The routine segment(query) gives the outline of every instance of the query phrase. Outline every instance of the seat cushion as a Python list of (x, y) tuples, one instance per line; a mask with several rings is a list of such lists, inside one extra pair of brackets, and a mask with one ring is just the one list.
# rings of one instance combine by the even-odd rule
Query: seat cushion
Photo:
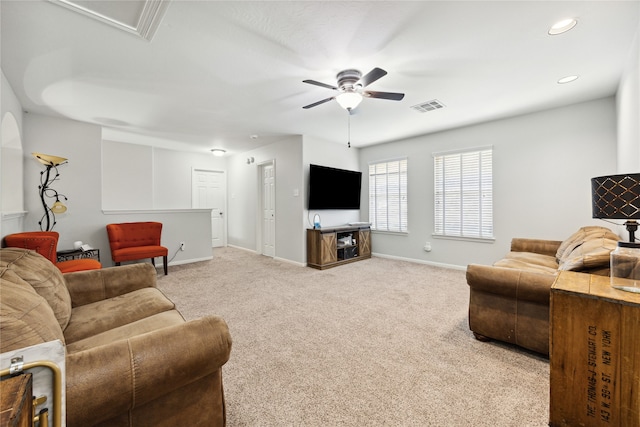
[(103, 267), (100, 262), (94, 259), (75, 259), (71, 260), (58, 262), (55, 264), (62, 273), (67, 273), (81, 271), (100, 269)]
[(144, 288), (126, 294), (73, 308), (70, 321), (63, 333), (68, 344), (87, 338), (165, 311), (173, 310), (175, 306), (158, 288)]
[(66, 346), (67, 354), (71, 354), (106, 344), (128, 339), (132, 337), (185, 322), (181, 314), (176, 310), (169, 310), (131, 323), (114, 328), (75, 342)]
[(139, 247), (131, 247), (114, 250), (112, 250), (112, 257), (114, 262), (130, 261), (163, 256), (168, 256), (168, 248), (161, 246), (141, 246)]
[(15, 272), (17, 276), (21, 278), (32, 287), (41, 296), (47, 301), (53, 311), (61, 329), (64, 330), (67, 326), (69, 322), (71, 314), (71, 299), (60, 270), (46, 258), (34, 251), (25, 249), (13, 248), (3, 248), (0, 260), (0, 267), (4, 267)]
[(509, 252), (505, 257), (494, 264), (494, 266), (518, 269), (533, 272), (537, 272), (551, 274), (557, 274), (558, 265), (554, 257), (537, 253), (525, 252)]
[(64, 337), (59, 324), (52, 309), (44, 298), (39, 295), (27, 282), (22, 279), (13, 271), (6, 268), (0, 268), (0, 353), (6, 352), (59, 339), (64, 343)]

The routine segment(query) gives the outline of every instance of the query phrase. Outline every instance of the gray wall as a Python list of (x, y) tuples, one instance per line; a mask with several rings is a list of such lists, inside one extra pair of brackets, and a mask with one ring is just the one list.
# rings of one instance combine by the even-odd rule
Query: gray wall
[[(38, 222), (44, 212), (38, 196), (39, 176), (44, 167), (29, 154), (35, 151), (69, 158), (68, 163), (59, 167), (60, 178), (51, 186), (68, 197), (66, 213), (57, 216), (57, 224), (54, 230), (60, 233), (59, 249), (72, 248), (73, 242), (79, 240), (101, 250), (101, 260), (104, 266), (112, 265), (105, 225), (114, 222), (143, 221), (157, 221), (164, 222), (162, 244), (168, 248), (174, 264), (210, 259), (212, 255), (210, 241), (211, 231), (210, 214), (208, 210), (192, 210), (190, 202), (190, 174), (193, 167), (209, 167), (213, 169), (221, 169), (211, 155), (198, 156), (174, 153), (169, 150), (146, 147), (134, 146), (134, 149), (151, 150), (148, 162), (140, 165), (140, 170), (153, 171), (153, 176), (146, 186), (136, 187), (132, 186), (116, 187), (116, 191), (128, 196), (144, 193), (152, 195), (143, 206), (118, 205), (102, 209), (102, 184), (109, 188), (115, 183), (108, 179), (103, 184), (102, 169), (102, 138), (100, 126), (35, 114), (26, 114), (23, 121), (24, 133), (24, 192), (25, 208), (28, 212), (21, 231), (32, 231), (39, 230)], [(136, 182), (138, 175), (136, 168), (119, 170), (120, 162), (116, 161), (108, 165), (125, 177), (120, 183)], [(160, 175), (166, 180), (165, 175), (174, 176), (176, 182), (182, 182), (182, 186), (173, 185), (155, 188), (164, 181), (155, 175)], [(167, 169), (158, 166), (165, 158), (171, 158), (171, 168)], [(186, 242), (186, 251), (178, 251), (180, 241)], [(126, 158), (126, 150), (121, 153)], [(120, 148), (129, 146), (124, 143)], [(3, 230), (3, 235), (9, 234)]]
[(640, 173), (640, 25), (634, 41), (626, 68), (624, 72), (618, 89), (617, 100), (618, 124), (618, 173)]
[[(262, 253), (261, 247), (260, 176), (260, 166), (268, 162), (274, 162), (275, 166), (276, 229), (275, 248), (275, 257), (303, 264), (306, 263), (306, 256), (300, 243), (303, 235), (301, 220), (303, 207), (302, 186), (302, 136), (292, 136), (270, 145), (229, 157), (227, 162), (228, 172), (228, 244)], [(247, 158), (253, 158), (255, 162), (247, 164)]]
[[(591, 218), (590, 177), (616, 172), (616, 119), (614, 98), (608, 98), (565, 107), (472, 126), (361, 149), (360, 168), (365, 171), (369, 162), (402, 156), (408, 156), (409, 233), (405, 234), (374, 233), (372, 239), (373, 253), (431, 263), (464, 266), (470, 263), (493, 263), (507, 252), (512, 237), (525, 237), (562, 240), (583, 225), (595, 224), (606, 225)], [(484, 243), (465, 240), (433, 238), (433, 166), (432, 153), (435, 152), (493, 145), (494, 191), (494, 243)], [(431, 241), (432, 251), (427, 253), (422, 249), (426, 241)], [(361, 216), (368, 217), (368, 206), (364, 205)], [(368, 183), (364, 182), (364, 192), (368, 191)]]

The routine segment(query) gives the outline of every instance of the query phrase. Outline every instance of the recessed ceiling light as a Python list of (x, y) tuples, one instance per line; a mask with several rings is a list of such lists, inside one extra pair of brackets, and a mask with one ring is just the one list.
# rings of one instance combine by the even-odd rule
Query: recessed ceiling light
[(223, 156), (226, 152), (226, 150), (217, 148), (215, 149), (211, 149), (211, 151), (213, 155), (218, 157)]
[(549, 35), (556, 35), (561, 34), (570, 30), (577, 25), (577, 20), (573, 18), (569, 18), (558, 22), (551, 27), (548, 32)]
[(576, 75), (570, 75), (572, 76), (567, 76), (562, 78), (557, 81), (558, 84), (563, 84), (572, 82), (578, 79), (578, 76)]

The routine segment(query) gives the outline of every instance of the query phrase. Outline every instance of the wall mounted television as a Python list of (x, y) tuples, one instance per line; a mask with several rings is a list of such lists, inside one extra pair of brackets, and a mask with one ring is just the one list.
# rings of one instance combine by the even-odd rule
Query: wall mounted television
[(331, 209), (340, 210), (355, 210), (360, 209), (361, 185), (362, 172), (346, 170), (311, 164), (309, 171), (309, 189), (308, 210), (327, 210)]

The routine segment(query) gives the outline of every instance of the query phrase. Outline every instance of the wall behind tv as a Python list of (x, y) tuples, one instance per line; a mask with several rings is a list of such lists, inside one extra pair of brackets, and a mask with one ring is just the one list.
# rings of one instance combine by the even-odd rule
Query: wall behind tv
[[(304, 193), (303, 199), (304, 207), (304, 228), (312, 228), (313, 215), (319, 214), (321, 218), (321, 224), (323, 227), (340, 225), (344, 225), (350, 222), (361, 221), (362, 205), (368, 203), (368, 198), (361, 197), (361, 210), (316, 210), (308, 211), (308, 199), (309, 165), (311, 164), (355, 171), (361, 171), (359, 161), (359, 149), (354, 147), (349, 148), (346, 143), (339, 143), (331, 142), (317, 138), (305, 136), (303, 148), (303, 163), (304, 183), (303, 187)], [(365, 172), (362, 177), (363, 180), (368, 179)], [(337, 187), (335, 191), (341, 191)]]
[[(591, 217), (590, 177), (616, 172), (616, 118), (614, 97), (602, 99), (481, 124), (361, 149), (360, 163), (362, 168), (372, 161), (403, 156), (408, 156), (409, 233), (403, 235), (374, 233), (372, 239), (374, 253), (430, 263), (464, 267), (470, 263), (491, 264), (507, 253), (512, 237), (523, 237), (562, 240), (582, 226), (594, 224), (608, 225)], [(495, 242), (489, 243), (433, 238), (433, 165), (432, 152), (493, 145), (494, 183), (494, 226)], [(424, 252), (423, 247), (427, 241), (431, 242), (432, 252)], [(363, 215), (369, 215), (365, 205)], [(435, 112), (431, 119), (438, 120)]]

